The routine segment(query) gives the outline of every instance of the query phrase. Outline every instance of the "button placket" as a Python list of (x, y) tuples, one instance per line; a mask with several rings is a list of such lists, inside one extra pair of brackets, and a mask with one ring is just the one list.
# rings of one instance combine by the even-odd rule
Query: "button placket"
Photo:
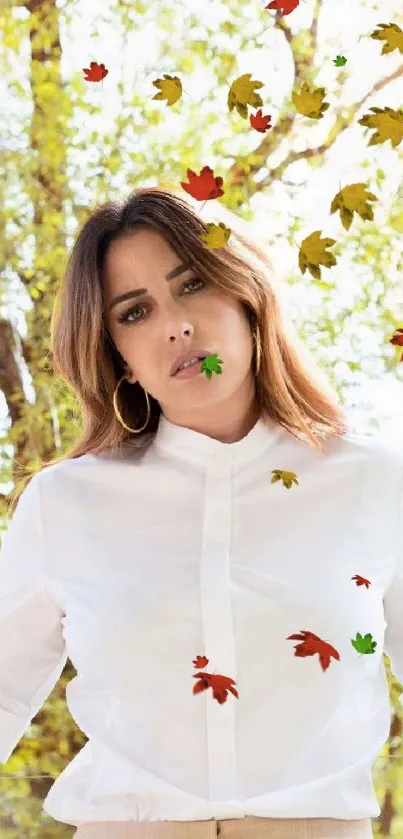
[[(209, 661), (208, 672), (228, 676), (236, 681), (236, 662), (229, 571), (229, 554), (231, 530), (231, 462), (226, 452), (219, 452), (223, 457), (212, 458), (206, 473), (205, 500), (205, 513), (200, 571), (201, 610), (204, 636), (204, 653)], [(236, 795), (235, 725), (235, 702), (239, 701), (230, 691), (223, 705), (216, 701), (210, 689), (206, 694), (207, 738), (209, 795), (212, 800), (234, 799)]]

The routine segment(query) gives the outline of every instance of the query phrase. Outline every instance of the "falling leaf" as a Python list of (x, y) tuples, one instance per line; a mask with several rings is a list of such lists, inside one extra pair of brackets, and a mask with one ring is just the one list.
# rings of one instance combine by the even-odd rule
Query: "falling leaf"
[(176, 103), (182, 95), (182, 85), (180, 79), (176, 76), (171, 76), (167, 74), (164, 74), (164, 79), (157, 79), (151, 83), (157, 88), (161, 90), (153, 98), (153, 100), (161, 100), (166, 99), (168, 105), (170, 106)]
[(274, 9), (277, 11), (281, 11), (283, 15), (287, 15), (296, 9), (299, 5), (299, 0), (272, 0), (264, 9)]
[[(401, 327), (396, 330), (396, 332), (389, 342), (390, 344), (395, 346), (402, 347), (403, 349), (403, 328)], [(403, 352), (400, 361), (402, 361), (403, 363)]]
[(325, 111), (330, 107), (329, 103), (323, 101), (325, 94), (326, 96), (325, 88), (321, 87), (317, 88), (310, 88), (307, 82), (303, 82), (300, 93), (292, 92), (292, 101), (298, 113), (311, 118), (320, 119), (323, 117)]
[(219, 704), (224, 704), (227, 700), (229, 690), (235, 697), (239, 699), (237, 690), (232, 686), (237, 683), (231, 678), (216, 674), (211, 674), (204, 672), (193, 675), (193, 678), (200, 680), (193, 686), (193, 694), (197, 694), (211, 688), (213, 689), (213, 698), (217, 700)]
[(262, 116), (262, 109), (259, 109), (255, 115), (251, 114), (250, 117), (250, 123), (253, 128), (261, 133), (265, 133), (268, 129), (274, 127), (270, 124), (272, 117), (271, 115)]
[(298, 485), (299, 483), (295, 473), (293, 472), (277, 469), (273, 469), (272, 472), (273, 476), (270, 483), (274, 483), (282, 479), (283, 484), (286, 488), (290, 488), (293, 483)]
[(356, 581), (358, 587), (364, 585), (368, 589), (370, 585), (370, 581), (362, 576), (357, 574), (358, 575), (354, 575), (351, 579)]
[(248, 115), (247, 106), (248, 104), (254, 108), (256, 108), (263, 105), (263, 101), (259, 94), (255, 93), (254, 89), (264, 87), (263, 83), (256, 80), (251, 80), (251, 73), (247, 73), (237, 78), (231, 85), (227, 101), (228, 107), (231, 112), (235, 106), (240, 116), (246, 119)]
[(376, 107), (369, 108), (374, 113), (371, 115), (367, 114), (357, 121), (358, 123), (368, 128), (377, 129), (369, 142), (368, 146), (379, 144), (385, 142), (390, 139), (394, 148), (399, 145), (403, 138), (403, 109), (394, 109), (387, 107), (383, 109)]
[(336, 59), (333, 59), (333, 64), (334, 62), (335, 66), (344, 66), (347, 62), (347, 58), (346, 58), (343, 56), (337, 55)]
[(96, 82), (102, 81), (109, 71), (105, 67), (103, 63), (99, 64), (96, 62), (90, 62), (90, 68), (83, 68), (83, 72), (87, 74), (85, 81)]
[(368, 191), (365, 183), (355, 183), (347, 186), (337, 193), (331, 203), (330, 210), (332, 214), (340, 209), (340, 216), (343, 226), (347, 231), (350, 227), (353, 219), (353, 213), (356, 212), (364, 220), (373, 220), (374, 216), (373, 210), (368, 202), (377, 200), (377, 198), (373, 193)]
[(213, 170), (208, 166), (204, 166), (199, 175), (196, 175), (194, 171), (190, 169), (187, 170), (188, 184), (181, 182), (182, 188), (194, 198), (200, 200), (205, 200), (217, 198), (223, 196), (224, 192), (221, 188), (224, 180), (220, 177), (214, 177)]
[(392, 338), (390, 341), (391, 345), (402, 346), (403, 348), (403, 328), (401, 327), (397, 329), (396, 333)]
[(200, 668), (204, 667), (208, 664), (209, 660), (206, 656), (204, 656), (198, 655), (193, 661), (193, 663), (195, 667)]
[(210, 380), (213, 372), (218, 374), (222, 374), (222, 370), (219, 365), (224, 362), (219, 358), (217, 354), (211, 354), (204, 359), (201, 364), (200, 370), (206, 373), (206, 377)]
[(364, 637), (357, 631), (355, 640), (351, 639), (352, 646), (359, 652), (363, 654), (367, 654), (374, 653), (378, 642), (372, 640), (372, 636), (371, 633), (367, 633)]
[(200, 235), (200, 239), (205, 243), (205, 247), (208, 249), (220, 248), (226, 245), (231, 235), (231, 229), (227, 228), (223, 222), (218, 223), (220, 224), (207, 223), (207, 232)]
[(321, 271), (319, 264), (329, 267), (336, 265), (337, 261), (333, 254), (326, 253), (326, 248), (336, 244), (336, 240), (329, 238), (321, 238), (321, 231), (315, 231), (304, 239), (299, 250), (299, 266), (302, 273), (304, 274), (307, 268), (315, 279), (321, 279)]
[(390, 53), (396, 49), (398, 49), (403, 55), (403, 32), (396, 23), (391, 23), (387, 24), (376, 24), (382, 31), (373, 31), (370, 36), (373, 40), (385, 41), (381, 54), (385, 54)]
[(316, 635), (308, 631), (301, 631), (301, 634), (291, 634), (287, 639), (303, 640), (301, 644), (297, 644), (294, 649), (296, 657), (305, 657), (319, 654), (320, 663), (323, 671), (327, 670), (330, 664), (331, 656), (340, 661), (340, 656), (338, 652), (333, 646), (322, 640)]

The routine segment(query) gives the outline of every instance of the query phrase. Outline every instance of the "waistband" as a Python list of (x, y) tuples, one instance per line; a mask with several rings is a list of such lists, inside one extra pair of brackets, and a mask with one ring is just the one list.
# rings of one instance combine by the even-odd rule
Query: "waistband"
[(345, 820), (326, 818), (299, 818), (283, 819), (250, 816), (240, 818), (220, 820), (160, 821), (90, 822), (79, 825), (73, 839), (218, 839), (290, 839), (373, 839), (371, 819)]

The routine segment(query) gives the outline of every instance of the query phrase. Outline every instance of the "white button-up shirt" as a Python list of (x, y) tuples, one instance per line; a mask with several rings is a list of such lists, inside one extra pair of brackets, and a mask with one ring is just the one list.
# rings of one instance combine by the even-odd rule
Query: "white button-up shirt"
[(278, 818), (375, 818), (380, 813), (372, 781), (372, 765), (389, 736), (391, 709), (383, 652), (388, 654), (397, 677), (403, 679), (403, 541), (401, 529), (403, 456), (374, 437), (352, 434), (327, 440), (323, 455), (277, 425), (268, 426), (260, 419), (246, 437), (229, 445), (161, 418), (155, 440), (141, 458), (129, 444), (120, 453), (90, 454), (42, 469), (23, 492), (3, 540), (0, 564), (0, 759), (4, 764), (59, 679), (68, 655), (78, 674), (67, 684), (67, 708), (89, 740), (51, 787), (42, 808), (55, 819), (74, 825), (87, 821), (228, 819), (251, 815)]

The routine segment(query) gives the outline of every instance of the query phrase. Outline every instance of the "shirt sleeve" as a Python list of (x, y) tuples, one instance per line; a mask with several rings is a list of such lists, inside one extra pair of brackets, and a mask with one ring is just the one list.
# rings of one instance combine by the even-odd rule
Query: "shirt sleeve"
[(7, 530), (3, 536), (0, 557), (0, 762), (5, 764), (36, 714), (41, 708), (63, 671), (67, 658), (61, 623), (62, 612), (48, 592), (45, 577), (43, 532), (42, 527), (40, 473), (33, 476), (20, 495)]
[[(398, 494), (398, 522), (396, 546), (397, 562), (395, 572), (384, 598), (384, 616), (387, 624), (384, 637), (384, 651), (389, 657), (393, 673), (403, 685), (403, 483), (401, 479)], [(398, 699), (403, 705), (403, 693)]]

